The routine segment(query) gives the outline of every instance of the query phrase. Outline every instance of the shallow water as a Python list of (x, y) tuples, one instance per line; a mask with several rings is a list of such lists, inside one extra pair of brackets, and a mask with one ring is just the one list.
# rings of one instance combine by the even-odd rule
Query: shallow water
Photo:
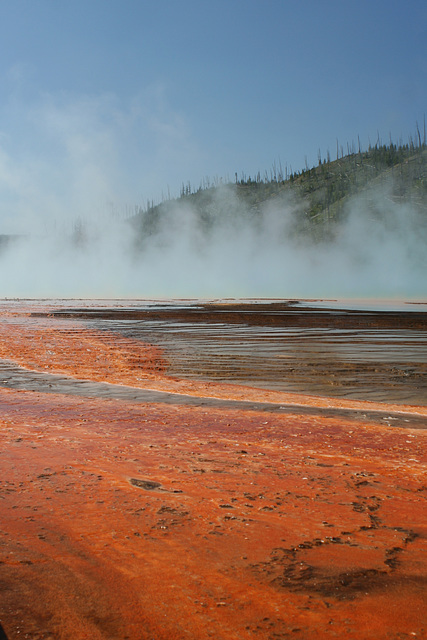
[(55, 313), (56, 319), (68, 317), (82, 321), (93, 330), (115, 332), (123, 336), (160, 346), (168, 364), (167, 374), (178, 378), (233, 383), (280, 391), (289, 391), (377, 401), (427, 405), (427, 314), (424, 304), (394, 304), (389, 307), (378, 302), (376, 306), (357, 305), (320, 302), (235, 301), (221, 302), (186, 301), (110, 304), (112, 303), (75, 305)]
[(320, 415), (324, 417), (339, 417), (365, 423), (375, 420), (383, 421), (389, 426), (411, 429), (426, 429), (426, 417), (422, 416), (378, 410), (315, 407), (298, 405), (298, 409), (292, 404), (285, 404), (205, 397), (146, 389), (140, 389), (130, 386), (76, 379), (65, 376), (28, 370), (6, 361), (0, 361), (0, 387), (18, 390), (33, 391), (41, 393), (62, 394), (87, 398), (114, 399), (143, 404), (151, 403), (181, 406), (216, 408), (226, 410), (239, 410), (280, 414), (293, 414), (297, 410), (299, 415)]

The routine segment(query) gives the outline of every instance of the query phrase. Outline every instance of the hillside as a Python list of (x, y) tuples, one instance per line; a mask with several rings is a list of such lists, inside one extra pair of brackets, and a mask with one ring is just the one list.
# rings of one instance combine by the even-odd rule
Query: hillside
[(244, 176), (232, 182), (217, 181), (215, 186), (201, 186), (195, 191), (188, 185), (183, 185), (180, 198), (168, 200), (156, 206), (151, 205), (139, 211), (131, 220), (136, 236), (137, 246), (143, 247), (175, 219), (177, 210), (190, 212), (200, 234), (208, 238), (211, 230), (222, 223), (238, 229), (240, 223), (247, 222), (261, 226), (266, 209), (273, 208), (277, 211), (291, 211), (292, 222), (288, 226), (288, 234), (299, 241), (323, 242), (333, 239), (338, 228), (345, 221), (348, 211), (348, 206), (356, 197), (363, 198), (363, 207), (373, 216), (384, 215), (384, 206), (378, 212), (378, 198), (391, 205), (408, 204), (416, 211), (422, 228), (427, 230), (427, 147), (425, 143), (414, 144), (412, 140), (408, 145), (376, 145), (365, 151), (351, 152), (333, 161), (328, 158), (319, 161), (317, 166), (290, 174), (275, 166), (262, 177), (259, 173), (253, 178)]

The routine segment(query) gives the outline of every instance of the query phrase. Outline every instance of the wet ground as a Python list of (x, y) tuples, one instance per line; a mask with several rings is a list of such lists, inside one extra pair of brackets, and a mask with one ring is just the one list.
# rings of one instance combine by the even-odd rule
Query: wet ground
[[(421, 309), (337, 309), (337, 305), (284, 303), (152, 304), (121, 302), (9, 301), (0, 306), (0, 621), (8, 638), (51, 639), (242, 639), (315, 638), (384, 639), (426, 637), (427, 516), (425, 507), (426, 475), (426, 313)], [(396, 376), (395, 368), (411, 374)]]
[(242, 384), (281, 391), (292, 391), (338, 397), (427, 404), (427, 306), (411, 304), (377, 309), (339, 308), (336, 303), (322, 306), (305, 302), (234, 303), (221, 303), (156, 305), (146, 308), (77, 308), (54, 312), (57, 318), (70, 318), (84, 320), (87, 326), (97, 330), (113, 331), (130, 338), (159, 345), (167, 362), (167, 373), (178, 378)]

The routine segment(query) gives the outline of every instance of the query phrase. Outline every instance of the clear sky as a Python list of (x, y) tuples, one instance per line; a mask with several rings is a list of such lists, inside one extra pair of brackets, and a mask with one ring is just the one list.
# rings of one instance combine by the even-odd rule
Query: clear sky
[(278, 160), (295, 170), (317, 163), (318, 154), (335, 156), (337, 141), (345, 148), (359, 137), (363, 147), (377, 139), (407, 142), (418, 121), (421, 129), (427, 106), (427, 3), (423, 0), (151, 0), (0, 0), (0, 233), (19, 232), (22, 219), (46, 224), (57, 216), (86, 215), (100, 207), (144, 204), (147, 199), (159, 200), (163, 194), (178, 195), (182, 182), (198, 186), (202, 179), (262, 173)]

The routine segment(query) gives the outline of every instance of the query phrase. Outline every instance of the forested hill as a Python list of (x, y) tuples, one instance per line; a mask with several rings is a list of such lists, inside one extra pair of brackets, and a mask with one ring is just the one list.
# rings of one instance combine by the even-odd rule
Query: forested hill
[(167, 200), (156, 206), (152, 204), (140, 209), (130, 221), (135, 231), (138, 244), (144, 245), (164, 229), (165, 222), (172, 220), (177, 211), (189, 210), (200, 233), (207, 235), (217, 224), (232, 223), (235, 229), (246, 220), (256, 224), (262, 224), (263, 213), (270, 207), (280, 210), (292, 210), (292, 224), (288, 232), (297, 239), (304, 239), (317, 242), (332, 239), (339, 225), (346, 219), (349, 203), (354, 201), (355, 197), (363, 198), (364, 207), (375, 213), (379, 197), (391, 204), (409, 204), (416, 211), (422, 226), (427, 228), (427, 144), (420, 139), (418, 144), (411, 142), (406, 145), (376, 145), (365, 151), (349, 152), (334, 160), (320, 158), (316, 166), (292, 173), (275, 165), (262, 176), (259, 172), (255, 177), (236, 176), (233, 183), (217, 179), (212, 187), (207, 180), (198, 189), (193, 189), (190, 184), (183, 185), (180, 198)]

